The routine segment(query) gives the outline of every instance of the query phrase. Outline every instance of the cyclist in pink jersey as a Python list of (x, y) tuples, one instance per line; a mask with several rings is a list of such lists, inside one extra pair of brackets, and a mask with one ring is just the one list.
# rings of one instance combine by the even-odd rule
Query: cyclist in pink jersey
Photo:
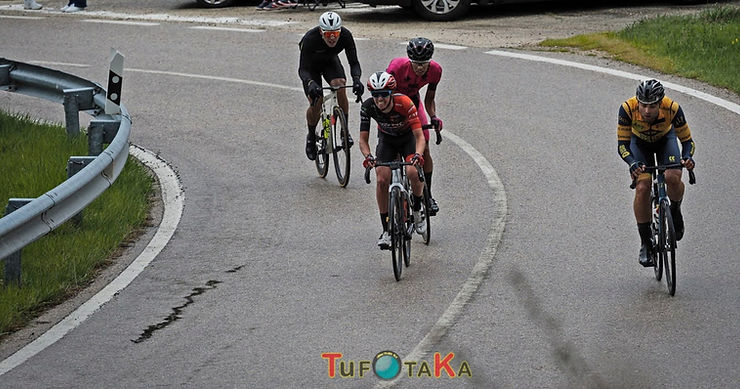
[[(396, 92), (407, 95), (415, 104), (421, 124), (425, 125), (430, 123), (434, 126), (436, 131), (441, 131), (443, 127), (443, 121), (436, 116), (436, 109), (435, 98), (437, 86), (441, 79), (442, 69), (440, 65), (431, 59), (434, 51), (434, 46), (430, 39), (418, 37), (410, 40), (407, 46), (407, 52), (408, 58), (399, 57), (392, 60), (386, 71), (394, 76), (397, 83)], [(426, 145), (423, 156), (425, 161), (424, 172), (431, 199), (430, 215), (434, 215), (438, 212), (439, 208), (431, 193), (433, 162), (429, 148), (429, 141), (430, 137), (428, 129), (423, 129)], [(423, 102), (421, 101), (420, 88), (427, 86)]]

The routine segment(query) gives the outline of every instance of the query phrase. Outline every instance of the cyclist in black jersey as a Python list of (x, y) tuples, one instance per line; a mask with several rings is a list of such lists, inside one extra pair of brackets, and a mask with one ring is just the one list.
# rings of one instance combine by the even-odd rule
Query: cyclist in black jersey
[[(361, 69), (357, 56), (356, 46), (351, 32), (343, 26), (340, 16), (336, 13), (329, 11), (320, 16), (318, 26), (313, 28), (306, 33), (299, 42), (300, 56), (298, 73), (303, 85), (304, 91), (310, 103), (306, 113), (308, 132), (306, 140), (306, 155), (311, 160), (315, 160), (317, 151), (315, 141), (315, 130), (321, 115), (321, 105), (323, 101), (322, 82), (322, 76), (332, 86), (344, 86), (346, 82), (346, 74), (338, 56), (344, 50), (350, 66), (350, 72), (353, 82), (353, 92), (359, 101), (364, 91), (364, 86), (360, 80), (361, 76)], [(339, 89), (337, 92), (338, 102), (347, 117), (349, 113), (349, 105), (345, 89)], [(354, 142), (350, 137), (350, 148)]]
[[(651, 185), (651, 174), (645, 171), (645, 166), (655, 166), (653, 154), (657, 155), (657, 164), (662, 165), (681, 163), (687, 170), (692, 170), (695, 165), (693, 158), (695, 144), (681, 107), (665, 95), (663, 86), (659, 81), (653, 79), (640, 82), (636, 90), (636, 95), (620, 105), (617, 128), (618, 150), (621, 158), (629, 165), (632, 178), (637, 180), (633, 208), (642, 244), (638, 261), (644, 266), (652, 266), (651, 207), (650, 201)], [(680, 209), (685, 187), (682, 181), (682, 168), (665, 170), (665, 179), (677, 241), (684, 236), (684, 221)], [(677, 139), (681, 142), (681, 154), (679, 151)]]

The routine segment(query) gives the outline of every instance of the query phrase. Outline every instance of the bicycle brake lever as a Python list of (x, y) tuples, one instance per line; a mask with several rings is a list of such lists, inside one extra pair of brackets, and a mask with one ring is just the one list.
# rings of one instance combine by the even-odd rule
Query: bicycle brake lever
[(692, 186), (693, 185), (696, 183), (695, 175), (693, 171), (694, 170), (689, 170), (689, 182)]
[(436, 135), (436, 145), (438, 145), (442, 142), (442, 138), (441, 133), (440, 131), (435, 131)]
[(369, 184), (371, 183), (370, 178), (370, 171), (372, 168), (373, 167), (369, 166), (367, 167), (366, 167), (364, 176), (365, 180), (366, 183)]

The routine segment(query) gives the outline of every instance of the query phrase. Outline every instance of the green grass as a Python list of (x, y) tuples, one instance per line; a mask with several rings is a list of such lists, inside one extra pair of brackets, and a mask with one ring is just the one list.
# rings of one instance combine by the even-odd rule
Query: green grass
[(597, 50), (610, 53), (616, 59), (657, 70), (663, 72), (700, 80), (716, 86), (724, 87), (740, 95), (740, 7), (727, 5), (706, 10), (695, 15), (685, 16), (663, 16), (639, 21), (620, 31), (581, 35), (565, 39), (549, 39), (542, 42), (541, 46), (554, 47), (573, 47), (585, 50)]
[[(0, 280), (0, 337), (22, 326), (46, 307), (61, 301), (73, 294), (92, 280), (98, 270), (105, 266), (122, 243), (131, 238), (147, 220), (153, 179), (136, 159), (130, 157), (115, 183), (84, 210), (82, 223), (78, 226), (69, 221), (22, 250), (21, 287), (5, 285), (4, 280)], [(69, 139), (63, 126), (37, 123), (25, 116), (11, 115), (0, 112), (0, 183), (0, 201), (3, 213), (9, 197), (36, 198), (66, 180), (66, 166), (70, 155), (87, 155), (87, 140), (84, 134), (74, 139)], [(0, 279), (5, 275), (0, 269)]]

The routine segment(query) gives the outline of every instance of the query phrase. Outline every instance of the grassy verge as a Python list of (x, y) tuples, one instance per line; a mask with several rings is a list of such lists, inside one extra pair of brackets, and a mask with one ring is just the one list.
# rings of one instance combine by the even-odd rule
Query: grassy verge
[(697, 79), (716, 86), (726, 88), (740, 95), (740, 6), (725, 5), (688, 16), (664, 16), (638, 21), (621, 31), (582, 35), (558, 40), (549, 39), (542, 42), (541, 46), (554, 47), (573, 47), (585, 50), (598, 50), (607, 52), (619, 60), (664, 72)]
[[(153, 179), (136, 159), (130, 157), (114, 184), (84, 210), (82, 223), (78, 227), (69, 221), (22, 250), (21, 287), (9, 286), (0, 279), (0, 337), (23, 325), (46, 307), (57, 303), (73, 294), (92, 280), (98, 270), (104, 267), (113, 253), (146, 222), (149, 209), (149, 197), (153, 195)], [(9, 197), (36, 198), (66, 180), (66, 164), (70, 155), (87, 155), (87, 138), (83, 135), (73, 139), (68, 139), (64, 128), (58, 125), (40, 124), (25, 117), (0, 113), (0, 184), (0, 202), (2, 214)], [(5, 275), (0, 264), (0, 278)]]

